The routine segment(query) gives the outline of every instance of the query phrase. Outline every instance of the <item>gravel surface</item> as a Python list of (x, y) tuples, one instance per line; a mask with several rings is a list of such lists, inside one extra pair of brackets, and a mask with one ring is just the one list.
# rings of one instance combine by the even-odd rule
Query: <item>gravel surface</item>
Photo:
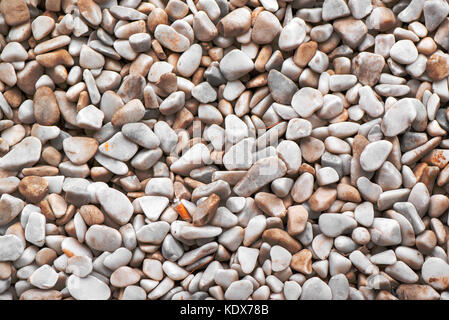
[(0, 0), (0, 300), (60, 299), (181, 300), (223, 299), (232, 300), (346, 300), (449, 299), (448, 229), (449, 189), (449, 83), (449, 6), (447, 0), (19, 0)]

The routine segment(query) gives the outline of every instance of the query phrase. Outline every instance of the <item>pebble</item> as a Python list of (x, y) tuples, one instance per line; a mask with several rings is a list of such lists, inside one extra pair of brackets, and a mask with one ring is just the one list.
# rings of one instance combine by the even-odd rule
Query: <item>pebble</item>
[(254, 64), (252, 60), (244, 53), (238, 49), (234, 49), (228, 53), (221, 59), (220, 64), (220, 70), (224, 77), (229, 81), (233, 81), (238, 79), (254, 69)]
[(360, 162), (361, 166), (364, 170), (369, 172), (378, 170), (383, 164), (388, 157), (391, 152), (393, 145), (388, 141), (382, 140), (380, 141), (372, 142), (365, 147), (360, 156)]
[(43, 265), (34, 271), (29, 278), (30, 283), (34, 286), (40, 289), (50, 289), (54, 287), (58, 279), (58, 275), (54, 269), (48, 265)]
[(441, 0), (385, 1), (381, 4), (367, 0), (286, 1), (262, 0), (258, 3), (236, 0), (164, 1), (71, 1), (48, 0), (38, 7), (33, 1), (2, 0), (0, 6), (0, 120), (0, 299), (155, 300), (308, 300), (312, 299), (343, 300), (443, 300), (448, 299), (446, 226), (448, 166), (447, 117), (449, 6)]
[(96, 250), (103, 251), (113, 251), (119, 248), (122, 242), (122, 238), (120, 234), (116, 229), (103, 225), (92, 225), (87, 231), (85, 236), (86, 240), (86, 244), (90, 247)]
[(75, 275), (70, 275), (67, 280), (67, 288), (71, 296), (78, 300), (105, 300), (110, 299), (111, 291), (107, 284), (100, 280), (96, 277), (90, 275), (84, 278), (81, 278)]
[(302, 286), (302, 292), (300, 300), (332, 300), (332, 292), (330, 287), (323, 281), (317, 277), (312, 277), (304, 282)]
[[(133, 213), (133, 208), (131, 203), (127, 197), (120, 192), (114, 189), (110, 188), (103, 188), (98, 190), (96, 194), (99, 202), (102, 206), (104, 210), (108, 215), (113, 220), (121, 225), (125, 225), (130, 219)], [(116, 200), (112, 203), (108, 200), (112, 198)]]

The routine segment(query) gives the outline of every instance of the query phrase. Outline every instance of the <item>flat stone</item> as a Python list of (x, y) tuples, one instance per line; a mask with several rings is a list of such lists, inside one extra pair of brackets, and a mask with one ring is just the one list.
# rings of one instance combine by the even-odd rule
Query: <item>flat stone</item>
[(5, 235), (0, 237), (0, 261), (14, 261), (18, 259), (22, 254), (25, 248), (23, 241), (15, 235)]
[(319, 225), (320, 229), (323, 233), (325, 235), (329, 237), (336, 237), (344, 233), (346, 233), (353, 229), (357, 226), (357, 222), (352, 218), (342, 214), (325, 213), (327, 214), (321, 214), (319, 218)]
[(369, 144), (365, 147), (361, 154), (360, 159), (360, 163), (363, 169), (368, 172), (375, 171), (381, 167), (388, 157), (393, 147), (390, 141), (382, 140), (380, 141), (376, 141)]
[(404, 132), (410, 126), (417, 116), (416, 105), (421, 104), (419, 100), (412, 98), (404, 98), (399, 100), (390, 107), (386, 112), (383, 118), (381, 126), (383, 133), (387, 136), (395, 136), (400, 134)]
[(257, 161), (248, 171), (246, 175), (236, 184), (233, 190), (239, 196), (249, 196), (261, 188), (275, 179), (284, 176), (287, 170), (285, 164), (280, 160), (276, 157), (269, 157)]
[(234, 49), (228, 53), (221, 59), (220, 64), (220, 70), (224, 77), (229, 81), (233, 81), (238, 79), (244, 75), (250, 72), (254, 69), (254, 62), (243, 52), (237, 49)]
[(396, 220), (384, 218), (374, 218), (373, 223), (370, 230), (371, 236), (371, 240), (376, 244), (380, 246), (388, 246), (400, 244), (402, 239), (400, 226)]
[(122, 242), (122, 238), (120, 234), (117, 230), (107, 226), (103, 225), (92, 225), (87, 231), (85, 236), (86, 244), (90, 247), (96, 250), (103, 251), (113, 251), (119, 248)]
[(332, 293), (330, 288), (324, 281), (317, 277), (312, 277), (304, 282), (302, 286), (302, 292), (300, 300), (332, 300)]
[[(112, 219), (117, 223), (121, 225), (125, 225), (130, 219), (134, 211), (133, 207), (129, 199), (121, 192), (115, 189), (111, 188), (101, 188), (97, 193), (97, 197), (99, 202), (102, 206), (104, 210), (109, 216)], [(115, 201), (111, 201), (112, 198)]]
[(78, 300), (108, 300), (111, 294), (111, 291), (107, 284), (95, 277), (90, 275), (84, 278), (81, 278), (75, 275), (71, 275), (67, 280), (67, 288), (69, 292), (72, 297)]
[(96, 139), (85, 137), (71, 137), (63, 140), (63, 146), (65, 153), (72, 163), (79, 165), (85, 164), (87, 162), (92, 158), (93, 158), (98, 148), (98, 143)]

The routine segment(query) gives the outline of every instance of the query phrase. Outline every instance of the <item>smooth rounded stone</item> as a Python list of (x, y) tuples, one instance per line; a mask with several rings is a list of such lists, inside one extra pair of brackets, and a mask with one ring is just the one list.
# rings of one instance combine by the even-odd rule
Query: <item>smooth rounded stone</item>
[(174, 194), (174, 190), (173, 183), (170, 178), (158, 177), (160, 178), (154, 178), (150, 179), (146, 185), (145, 190), (145, 194), (148, 195), (161, 196), (169, 198), (173, 198)]
[(28, 54), (24, 48), (20, 43), (16, 42), (8, 42), (4, 47), (0, 56), (0, 59), (5, 62), (13, 62), (24, 61), (28, 58)]
[(177, 62), (176, 69), (179, 74), (184, 77), (188, 77), (192, 76), (199, 66), (201, 61), (202, 53), (202, 47), (198, 44), (193, 44), (189, 49), (182, 53)]
[(344, 233), (346, 233), (358, 226), (357, 225), (357, 222), (352, 218), (342, 214), (325, 213), (320, 215), (319, 220), (319, 225), (320, 229), (326, 236), (331, 237), (336, 237)]
[(311, 116), (314, 112), (320, 109), (323, 105), (324, 101), (321, 92), (315, 89), (308, 87), (304, 87), (297, 91), (294, 95), (292, 99), (291, 104), (295, 111), (303, 118), (307, 118)]
[(332, 300), (347, 300), (349, 295), (349, 284), (348, 280), (345, 275), (341, 274), (337, 274), (337, 275), (331, 277), (329, 280), (328, 284), (331, 290), (332, 294)]
[(112, 158), (106, 156), (100, 153), (97, 153), (94, 158), (99, 163), (108, 170), (115, 174), (121, 175), (125, 175), (128, 171), (128, 167), (125, 163)]
[(29, 289), (25, 291), (20, 295), (19, 299), (22, 300), (60, 300), (62, 299), (62, 295), (60, 291), (54, 290)]
[(158, 161), (162, 155), (163, 151), (159, 148), (155, 148), (157, 149), (146, 150), (142, 150), (138, 152), (131, 162), (132, 167), (139, 170), (147, 170), (154, 166)]
[(295, 281), (286, 281), (284, 284), (284, 286), (283, 293), (287, 301), (288, 300), (298, 300), (302, 292), (302, 289), (299, 283)]
[(361, 108), (369, 115), (373, 117), (377, 117), (381, 116), (384, 112), (384, 106), (381, 101), (378, 100), (375, 93), (371, 87), (369, 86), (363, 86), (358, 90), (359, 96), (359, 103)]
[(105, 155), (120, 161), (127, 161), (131, 159), (136, 153), (138, 149), (137, 145), (126, 138), (124, 136), (121, 132), (119, 132), (98, 147), (98, 150)]
[[(121, 192), (115, 189), (111, 188), (103, 188), (98, 190), (96, 194), (99, 202), (102, 206), (104, 210), (112, 220), (121, 225), (128, 223), (134, 211), (133, 207), (129, 199)], [(115, 201), (111, 201), (112, 198)]]
[(121, 246), (122, 241), (121, 234), (117, 230), (107, 226), (103, 225), (92, 225), (87, 231), (85, 237), (86, 244), (90, 247), (96, 250), (103, 251), (113, 251), (117, 249)]
[(398, 294), (399, 299), (404, 300), (440, 300), (440, 294), (434, 289), (430, 286), (426, 285), (410, 284), (400, 284), (396, 290), (397, 296)]
[(294, 182), (294, 180), (290, 178), (284, 178), (286, 177), (282, 178), (279, 178), (274, 180), (271, 185), (271, 189), (277, 196), (281, 198), (285, 197), (289, 194)]
[(29, 282), (34, 286), (40, 289), (50, 289), (54, 287), (58, 279), (58, 275), (54, 269), (48, 265), (43, 265), (34, 271), (29, 278)]
[(255, 149), (255, 142), (254, 138), (247, 138), (240, 141), (235, 144), (224, 154), (222, 159), (223, 163), (227, 170), (248, 170), (253, 163), (253, 152)]
[(24, 251), (25, 247), (24, 243), (18, 236), (12, 234), (8, 235), (0, 236), (0, 262), (7, 261), (15, 261), (21, 256)]
[(31, 25), (31, 29), (33, 36), (37, 41), (41, 40), (51, 33), (55, 26), (55, 22), (53, 18), (46, 16), (38, 16), (32, 21)]
[(410, 64), (414, 62), (418, 57), (418, 52), (415, 46), (411, 40), (399, 40), (391, 47), (390, 52), (390, 57), (395, 61), (401, 64)]
[(49, 186), (47, 181), (43, 178), (38, 176), (28, 176), (23, 178), (19, 184), (19, 191), (26, 199), (28, 201), (35, 203), (40, 202), (44, 198), (48, 191)]
[(224, 37), (237, 37), (247, 33), (251, 26), (251, 11), (244, 7), (242, 8), (237, 8), (232, 10), (228, 13), (222, 18), (220, 20), (217, 24), (217, 28), (219, 33)]
[(302, 292), (300, 300), (332, 300), (332, 294), (331, 289), (324, 281), (317, 277), (312, 277), (304, 282), (302, 286)]
[(341, 91), (345, 91), (350, 88), (354, 86), (357, 82), (357, 77), (353, 75), (331, 75), (329, 79), (329, 86), (330, 90), (336, 92)]
[(422, 104), (419, 100), (411, 98), (404, 98), (399, 100), (390, 107), (386, 112), (383, 118), (381, 126), (383, 133), (387, 136), (394, 136), (398, 135), (402, 133), (410, 126), (417, 116), (416, 106)]
[(363, 202), (363, 203), (357, 206), (354, 211), (354, 217), (357, 222), (362, 225), (366, 227), (370, 227), (372, 225), (374, 217), (374, 211), (373, 204), (370, 202)]
[(66, 273), (70, 273), (82, 278), (86, 277), (92, 272), (93, 268), (92, 260), (90, 257), (84, 256), (74, 256), (69, 258), (67, 262), (67, 266), (65, 270)]
[(80, 52), (79, 63), (82, 68), (93, 69), (95, 69), (102, 68), (105, 63), (105, 59), (102, 54), (99, 53), (94, 50), (86, 45), (83, 44)]
[(241, 140), (248, 137), (249, 132), (248, 127), (245, 123), (244, 121), (243, 121), (235, 115), (234, 114), (230, 114), (225, 117), (225, 130), (226, 140), (231, 144), (235, 144)]
[(257, 261), (259, 254), (259, 250), (254, 248), (249, 248), (241, 246), (240, 246), (237, 251), (239, 261), (241, 268), (242, 271), (246, 274), (250, 274), (254, 269), (257, 263)]
[(449, 74), (449, 57), (447, 54), (443, 54), (440, 52), (436, 52), (433, 54), (427, 59), (426, 64), (426, 69), (425, 69), (429, 77), (433, 79), (435, 81), (439, 81), (448, 76)]
[(75, 275), (71, 275), (67, 280), (67, 288), (71, 296), (77, 300), (109, 300), (111, 293), (111, 291), (108, 285), (96, 277), (89, 275), (87, 277), (81, 278)]
[(254, 43), (259, 44), (267, 44), (273, 41), (277, 35), (282, 31), (282, 27), (277, 17), (272, 13), (268, 11), (263, 11), (258, 14), (255, 20), (251, 34), (251, 38)]
[(339, 176), (336, 170), (330, 167), (323, 167), (316, 172), (317, 179), (318, 185), (323, 186), (328, 185), (339, 181)]
[(273, 271), (276, 272), (285, 270), (290, 264), (292, 258), (292, 254), (287, 250), (280, 246), (276, 245), (270, 249), (270, 253), (272, 268)]
[(131, 286), (127, 286), (124, 291), (121, 300), (146, 300), (146, 293), (144, 289), (138, 286), (134, 285), (129, 285)]
[(276, 157), (268, 157), (263, 159), (256, 161), (246, 174), (234, 187), (234, 192), (239, 196), (243, 196), (247, 197), (272, 181), (285, 175), (287, 169), (284, 163)]
[(437, 290), (445, 290), (449, 285), (447, 280), (449, 276), (449, 265), (443, 260), (439, 258), (433, 257), (428, 257), (422, 266), (421, 273), (423, 278), (425, 282)]
[(88, 105), (88, 106), (79, 111), (76, 117), (76, 120), (77, 126), (83, 128), (88, 129), (97, 130), (101, 128), (104, 117), (104, 115), (102, 111), (94, 106), (95, 105)]
[(170, 225), (164, 221), (155, 222), (146, 225), (140, 228), (136, 233), (138, 241), (150, 244), (154, 244), (156, 245), (161, 244), (170, 229)]
[[(3, 194), (10, 194), (17, 190), (18, 187), (21, 180), (16, 177), (7, 177), (5, 178), (0, 178), (0, 193)], [(0, 207), (2, 202), (2, 201), (0, 198)], [(0, 215), (1, 216), (2, 216), (1, 212)]]
[(258, 215), (250, 219), (245, 230), (243, 242), (243, 245), (248, 246), (250, 245), (260, 237), (264, 231), (266, 227), (266, 220), (265, 216), (261, 215)]
[(370, 229), (371, 239), (374, 244), (381, 246), (388, 246), (400, 244), (402, 240), (400, 224), (396, 220), (384, 218), (374, 218), (373, 222)]
[(110, 281), (112, 285), (119, 288), (123, 288), (136, 283), (141, 279), (140, 275), (136, 270), (131, 268), (127, 266), (122, 266), (117, 269), (111, 274)]
[(329, 208), (334, 201), (336, 200), (337, 196), (337, 190), (326, 187), (319, 187), (312, 195), (309, 199), (308, 202), (311, 210), (316, 211), (323, 211)]
[(293, 238), (285, 231), (281, 229), (275, 228), (271, 228), (273, 229), (268, 229), (263, 232), (262, 236), (262, 240), (268, 243), (273, 246), (275, 245), (279, 245), (283, 247), (293, 254), (300, 250), (302, 247), (300, 243)]
[(144, 213), (146, 217), (152, 221), (157, 221), (160, 216), (167, 206), (169, 201), (169, 199), (165, 197), (153, 196), (144, 196), (146, 197), (142, 197), (138, 198), (138, 199), (140, 206)]
[(140, 100), (134, 99), (127, 103), (122, 107), (116, 111), (113, 115), (111, 119), (111, 123), (115, 126), (119, 127), (127, 123), (132, 123), (140, 121), (144, 117), (145, 113), (145, 108)]
[(247, 300), (253, 292), (253, 284), (248, 280), (239, 280), (231, 283), (231, 285), (229, 286), (225, 292), (224, 298), (227, 300)]
[(199, 168), (210, 162), (210, 152), (208, 148), (202, 143), (198, 143), (193, 146), (186, 152), (177, 160), (170, 166), (170, 170), (178, 174), (186, 176), (194, 169)]
[(310, 136), (312, 132), (312, 125), (309, 120), (296, 118), (289, 121), (286, 133), (286, 138), (290, 140), (294, 140)]
[(50, 126), (55, 124), (59, 121), (60, 113), (57, 100), (51, 88), (43, 86), (37, 89), (34, 95), (33, 101), (33, 105), (34, 115), (36, 120), (39, 124), (44, 125)]
[(254, 63), (245, 53), (238, 49), (234, 49), (226, 54), (220, 61), (220, 70), (224, 77), (229, 81), (233, 81), (238, 79), (246, 74), (250, 72), (254, 69)]
[(423, 13), (426, 29), (430, 32), (434, 31), (444, 20), (447, 16), (449, 12), (449, 8), (447, 4), (443, 2), (436, 0), (431, 0), (424, 3), (423, 9)]
[(192, 96), (200, 102), (203, 103), (209, 103), (215, 101), (217, 97), (217, 94), (214, 88), (207, 82), (202, 82), (193, 88), (192, 93), (191, 91)]
[(353, 59), (352, 64), (352, 68), (353, 72), (357, 77), (358, 81), (364, 85), (369, 86), (373, 86), (379, 81), (383, 68), (385, 64), (385, 60), (383, 56), (377, 54), (366, 52), (361, 52)]
[(403, 262), (402, 261), (398, 261), (394, 264), (386, 267), (385, 269), (385, 273), (386, 273), (393, 278), (398, 281), (408, 284), (415, 283), (417, 282), (419, 278), (417, 274), (408, 266)]
[(284, 104), (290, 104), (291, 101), (294, 94), (298, 89), (295, 83), (287, 77), (280, 72), (274, 69), (271, 69), (268, 75), (268, 85), (272, 97), (277, 103)]
[(393, 146), (391, 142), (384, 140), (379, 140), (381, 141), (376, 141), (369, 144), (364, 148), (360, 156), (360, 163), (363, 170), (370, 172), (375, 171), (381, 167), (384, 163), (390, 154), (392, 150)]
[[(0, 201), (0, 226), (5, 226), (20, 214), (26, 203), (22, 199), (12, 196), (8, 194), (2, 194)], [(19, 184), (20, 186), (20, 181)]]
[(144, 52), (148, 51), (151, 47), (151, 37), (149, 34), (145, 33), (136, 33), (129, 36), (129, 41), (130, 45), (136, 53), (137, 52)]
[(77, 165), (81, 165), (86, 163), (94, 156), (97, 151), (98, 147), (98, 143), (95, 139), (86, 137), (70, 137), (63, 140), (63, 148), (65, 153), (71, 162)]
[(159, 24), (156, 28), (154, 32), (154, 36), (160, 43), (163, 46), (174, 52), (184, 52), (189, 48), (190, 44), (189, 40), (183, 35), (179, 33), (172, 27), (164, 24)]
[(29, 216), (25, 229), (25, 239), (29, 242), (35, 245), (40, 247), (44, 245), (45, 241), (45, 227), (46, 219), (44, 215), (40, 213), (36, 212), (32, 212)]
[(4, 0), (0, 5), (0, 11), (3, 16), (4, 22), (10, 26), (15, 26), (29, 21), (30, 17), (30, 13), (26, 2), (23, 0), (16, 1), (12, 0)]
[(347, 17), (349, 18), (345, 18), (337, 20), (333, 23), (333, 27), (335, 31), (342, 39), (344, 44), (345, 44), (352, 48), (359, 46), (364, 39), (368, 31), (368, 28), (362, 20), (358, 20), (351, 17)]
[(279, 36), (279, 40), (278, 44), (280, 49), (284, 51), (290, 51), (296, 49), (304, 41), (306, 34), (306, 29), (304, 21), (302, 19), (295, 17), (282, 29)]

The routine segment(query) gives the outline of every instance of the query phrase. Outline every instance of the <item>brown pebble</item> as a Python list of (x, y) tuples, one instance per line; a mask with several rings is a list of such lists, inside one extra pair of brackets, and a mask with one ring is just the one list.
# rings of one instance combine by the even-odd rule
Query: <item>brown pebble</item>
[(285, 231), (281, 229), (276, 228), (272, 228), (264, 231), (262, 235), (262, 240), (268, 243), (272, 246), (279, 245), (283, 247), (293, 254), (301, 250), (302, 246), (298, 241), (293, 238)]
[(314, 192), (308, 201), (311, 210), (319, 212), (328, 209), (335, 200), (336, 200), (337, 196), (337, 190), (331, 188), (325, 187), (320, 187)]
[(194, 226), (202, 226), (208, 223), (212, 219), (215, 214), (220, 202), (220, 197), (214, 193), (209, 196), (203, 201), (199, 204), (195, 210), (192, 215), (193, 221)]
[(57, 254), (53, 249), (49, 248), (43, 248), (37, 252), (35, 259), (35, 260), (39, 267), (40, 266), (47, 264), (52, 265), (53, 261), (57, 258)]
[(37, 176), (27, 176), (22, 179), (19, 184), (19, 192), (29, 201), (33, 203), (38, 203), (44, 198), (48, 191), (49, 186), (48, 182), (44, 178)]
[(309, 62), (313, 57), (317, 51), (318, 45), (315, 41), (307, 41), (309, 42), (302, 43), (297, 49), (293, 57), (293, 60), (299, 67), (304, 68)]
[(33, 101), (34, 105), (34, 115), (38, 123), (42, 125), (50, 126), (55, 124), (59, 121), (60, 113), (57, 101), (54, 93), (51, 88), (44, 86), (37, 89), (34, 95)]
[(102, 224), (104, 221), (104, 215), (100, 209), (94, 205), (83, 205), (79, 210), (79, 212), (85, 223), (89, 226), (96, 224)]
[(311, 274), (312, 272), (312, 253), (307, 249), (303, 249), (293, 255), (291, 260), (290, 267), (299, 272), (306, 274)]
[(296, 205), (294, 206), (290, 206), (287, 211), (287, 227), (288, 233), (292, 236), (297, 236), (303, 232), (306, 226), (307, 221), (308, 217), (308, 212), (304, 206), (300, 205)]
[(429, 77), (436, 81), (437, 81), (441, 80), (449, 75), (449, 55), (438, 52), (436, 52), (430, 56), (427, 61), (426, 68), (427, 73)]
[(25, 0), (2, 0), (0, 3), (0, 10), (3, 16), (6, 23), (10, 26), (14, 26), (22, 24), (30, 20), (30, 13)]

